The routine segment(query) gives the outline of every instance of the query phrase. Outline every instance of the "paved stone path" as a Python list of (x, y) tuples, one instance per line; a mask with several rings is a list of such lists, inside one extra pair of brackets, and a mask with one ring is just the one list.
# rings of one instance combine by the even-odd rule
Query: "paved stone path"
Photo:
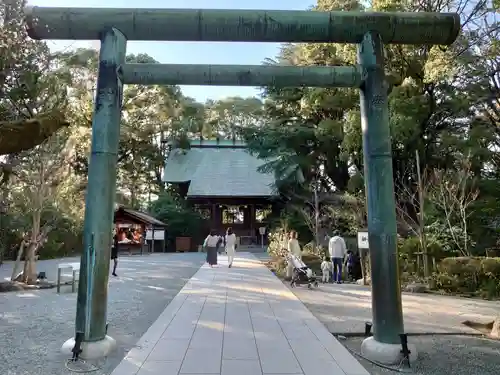
[(115, 369), (111, 375), (162, 375), (195, 374), (251, 375), (272, 374), (293, 374), (316, 375), (323, 374), (346, 375), (369, 375), (357, 361), (326, 329), (309, 311), (296, 296), (259, 261), (250, 253), (238, 253), (234, 266), (229, 269), (223, 260), (217, 268), (211, 268), (205, 265), (194, 275), (140, 340)]

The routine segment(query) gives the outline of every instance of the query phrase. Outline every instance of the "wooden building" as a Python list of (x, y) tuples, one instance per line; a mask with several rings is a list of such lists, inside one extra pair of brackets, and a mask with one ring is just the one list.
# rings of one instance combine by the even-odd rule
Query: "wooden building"
[(123, 206), (119, 206), (115, 209), (114, 216), (114, 221), (115, 229), (117, 233), (119, 242), (118, 251), (133, 254), (143, 254), (149, 252), (165, 251), (165, 246), (164, 235), (159, 237), (156, 241), (154, 237), (148, 240), (145, 238), (148, 231), (152, 233), (157, 233), (165, 230), (166, 224), (146, 213), (130, 209)]
[(207, 225), (221, 234), (225, 232), (228, 227), (232, 227), (242, 244), (260, 243), (259, 228), (266, 226), (265, 219), (273, 210), (278, 209), (278, 197), (275, 187), (275, 177), (271, 174), (258, 172), (258, 169), (264, 162), (248, 153), (244, 142), (232, 140), (206, 140), (201, 139), (191, 141), (189, 149), (172, 148), (166, 162), (164, 177), (165, 183), (178, 185), (183, 196), (191, 204), (203, 215), (211, 225)]

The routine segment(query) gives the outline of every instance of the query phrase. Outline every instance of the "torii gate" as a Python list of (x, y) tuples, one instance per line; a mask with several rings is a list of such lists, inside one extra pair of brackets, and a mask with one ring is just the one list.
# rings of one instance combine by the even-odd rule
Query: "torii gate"
[[(460, 17), (454, 13), (397, 13), (233, 10), (64, 8), (29, 7), (27, 11), (28, 34), (35, 39), (101, 40), (99, 70), (92, 128), (92, 142), (89, 168), (84, 230), (84, 247), (78, 293), (75, 336), (78, 345), (82, 344), (82, 358), (89, 358), (107, 355), (114, 345), (114, 340), (106, 335), (107, 294), (116, 175), (123, 84), (271, 86), (291, 87), (304, 86), (331, 87), (356, 87), (360, 89), (364, 160), (365, 186), (367, 203), (372, 285), (372, 306), (374, 335), (363, 342), (362, 353), (369, 358), (389, 364), (400, 358), (400, 334), (404, 333), (396, 241), (396, 220), (387, 94), (388, 88), (385, 81), (383, 44), (451, 45), (457, 37), (460, 29)], [(203, 65), (125, 64), (126, 44), (130, 41), (184, 41), (354, 43), (358, 45), (358, 66), (319, 67)], [(63, 347), (73, 346), (76, 340), (71, 338)]]

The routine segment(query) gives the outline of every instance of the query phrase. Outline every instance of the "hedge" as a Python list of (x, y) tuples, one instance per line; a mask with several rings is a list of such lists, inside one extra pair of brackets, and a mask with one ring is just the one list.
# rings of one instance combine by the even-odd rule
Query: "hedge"
[(430, 288), (443, 290), (449, 293), (457, 293), (479, 295), (484, 298), (494, 298), (500, 296), (500, 257), (449, 257), (442, 260), (438, 265), (438, 272), (434, 274), (433, 281), (435, 284)]

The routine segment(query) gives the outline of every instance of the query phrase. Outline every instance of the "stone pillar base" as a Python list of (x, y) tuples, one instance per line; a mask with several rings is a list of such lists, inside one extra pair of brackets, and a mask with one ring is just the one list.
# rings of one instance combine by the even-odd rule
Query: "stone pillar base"
[[(367, 338), (362, 342), (361, 349), (361, 354), (368, 359), (385, 365), (399, 365), (401, 361), (402, 357), (401, 351), (402, 347), (398, 344), (387, 344), (376, 341), (373, 336)], [(418, 354), (415, 345), (408, 343), (408, 347), (411, 352), (410, 355), (410, 366), (417, 358)]]
[[(91, 342), (82, 342), (81, 347), (82, 351), (78, 358), (89, 360), (100, 359), (108, 356), (116, 347), (116, 341), (111, 337), (106, 335), (104, 339), (99, 341)], [(75, 338), (70, 338), (62, 345), (61, 352), (68, 355), (69, 358), (73, 356), (72, 350), (75, 344)]]

